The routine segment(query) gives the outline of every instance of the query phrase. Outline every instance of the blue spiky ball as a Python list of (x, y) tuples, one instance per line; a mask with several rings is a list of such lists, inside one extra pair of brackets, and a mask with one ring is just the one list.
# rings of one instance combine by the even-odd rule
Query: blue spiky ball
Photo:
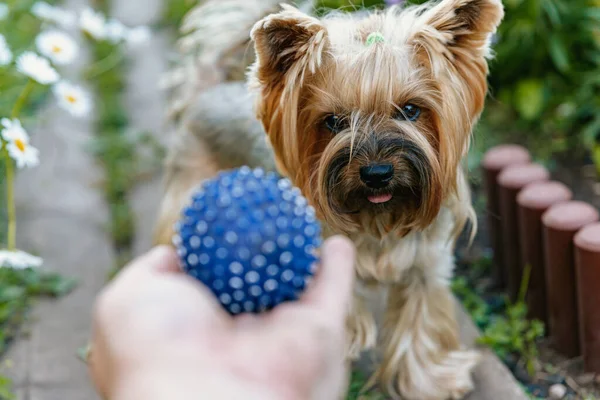
[(193, 195), (190, 203), (184, 210), (181, 219), (176, 226), (176, 234), (174, 240), (183, 269), (190, 275), (200, 280), (212, 291), (230, 314), (257, 313), (269, 310), (284, 302), (297, 300), (303, 292), (314, 273), (318, 261), (317, 251), (321, 244), (321, 229), (314, 210), (300, 192), (289, 180), (274, 173), (266, 173), (261, 169), (241, 168), (224, 172), (214, 179), (205, 181)]

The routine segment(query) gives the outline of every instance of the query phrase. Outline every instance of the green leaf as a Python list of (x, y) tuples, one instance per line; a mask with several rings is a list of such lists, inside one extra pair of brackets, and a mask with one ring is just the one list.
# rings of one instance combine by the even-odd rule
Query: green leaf
[(15, 286), (9, 286), (7, 287), (0, 288), (0, 301), (4, 302), (8, 302), (23, 298), (26, 293), (25, 287)]
[(585, 145), (589, 148), (596, 146), (596, 142), (600, 139), (600, 113), (596, 118), (583, 129), (582, 134), (583, 141)]
[(522, 0), (505, 0), (506, 7), (512, 9), (516, 8), (524, 1)]
[(542, 4), (548, 18), (553, 26), (556, 26), (560, 25), (561, 21), (561, 17), (558, 9), (555, 3), (551, 0), (547, 0), (542, 2)]
[(49, 279), (45, 281), (42, 287), (42, 291), (48, 295), (52, 296), (57, 297), (63, 296), (69, 293), (74, 289), (77, 284), (77, 280), (70, 278), (65, 278), (58, 275), (54, 275), (49, 277)]
[(527, 120), (533, 120), (540, 116), (545, 105), (545, 88), (543, 83), (541, 80), (531, 79), (519, 81), (515, 93), (515, 106), (520, 115)]
[(560, 71), (564, 73), (568, 72), (570, 68), (570, 64), (567, 50), (561, 37), (555, 34), (550, 38), (549, 45), (549, 52), (552, 59), (556, 67)]
[(7, 377), (2, 375), (0, 375), (0, 399), (7, 400), (11, 400), (15, 399), (15, 396), (12, 390), (12, 384), (11, 380)]

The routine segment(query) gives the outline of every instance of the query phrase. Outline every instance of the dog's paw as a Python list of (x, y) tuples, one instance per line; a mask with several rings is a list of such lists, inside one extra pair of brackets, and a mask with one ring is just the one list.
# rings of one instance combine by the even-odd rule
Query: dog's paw
[(453, 351), (446, 354), (445, 358), (436, 362), (432, 360), (425, 362), (411, 356), (403, 358), (399, 365), (386, 363), (382, 365), (377, 374), (377, 379), (390, 397), (395, 400), (459, 400), (472, 391), (474, 387), (471, 374), (472, 370), (477, 364), (480, 358), (479, 352), (474, 351)]
[(456, 351), (449, 354), (444, 363), (447, 367), (449, 371), (453, 371), (447, 378), (446, 384), (448, 393), (444, 399), (461, 400), (474, 389), (472, 377), (472, 371), (481, 359), (480, 353), (476, 351)]

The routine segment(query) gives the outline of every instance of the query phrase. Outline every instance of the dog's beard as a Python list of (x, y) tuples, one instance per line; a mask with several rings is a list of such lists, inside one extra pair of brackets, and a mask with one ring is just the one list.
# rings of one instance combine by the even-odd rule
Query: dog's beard
[[(436, 196), (438, 183), (435, 174), (436, 161), (432, 156), (433, 150), (425, 143), (419, 144), (397, 133), (374, 134), (356, 144), (352, 143), (352, 133), (339, 133), (330, 143), (322, 154), (315, 173), (320, 186), (316, 191), (316, 199), (325, 220), (339, 231), (350, 233), (354, 230), (369, 231), (377, 237), (394, 230), (403, 235), (416, 227), (428, 225), (431, 221), (431, 215), (437, 213), (439, 205), (432, 197)], [(360, 167), (376, 163), (387, 163), (393, 166), (394, 174), (385, 187), (373, 188), (365, 184), (360, 176)]]

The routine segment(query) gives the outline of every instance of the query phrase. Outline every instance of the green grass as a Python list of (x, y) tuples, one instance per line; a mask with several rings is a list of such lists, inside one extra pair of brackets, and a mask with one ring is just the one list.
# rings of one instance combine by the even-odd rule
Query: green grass
[(366, 377), (361, 373), (357, 371), (353, 371), (352, 374), (347, 396), (345, 400), (383, 400), (386, 398), (380, 393), (374, 392), (362, 393), (362, 389), (364, 388), (368, 381), (367, 377)]

